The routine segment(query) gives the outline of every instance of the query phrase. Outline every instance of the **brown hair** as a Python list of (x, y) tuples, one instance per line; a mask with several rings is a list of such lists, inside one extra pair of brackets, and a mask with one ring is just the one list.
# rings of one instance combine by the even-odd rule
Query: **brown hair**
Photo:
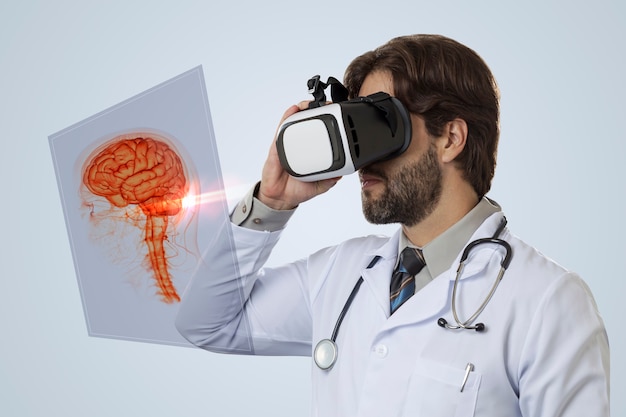
[(344, 81), (351, 97), (356, 97), (366, 76), (374, 71), (388, 71), (392, 76), (395, 96), (405, 105), (410, 112), (423, 117), (429, 134), (440, 137), (446, 123), (457, 118), (463, 119), (468, 125), (468, 136), (466, 146), (456, 160), (466, 179), (481, 197), (489, 191), (495, 170), (497, 147), (499, 136), (499, 93), (496, 82), (487, 65), (473, 50), (451, 39), (438, 35), (414, 35), (395, 38), (384, 45), (353, 60), (346, 70)]

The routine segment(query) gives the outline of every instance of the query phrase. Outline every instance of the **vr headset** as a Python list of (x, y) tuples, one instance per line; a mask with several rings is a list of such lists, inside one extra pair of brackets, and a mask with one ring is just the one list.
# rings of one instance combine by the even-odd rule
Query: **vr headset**
[[(406, 150), (411, 140), (411, 123), (409, 113), (399, 100), (383, 92), (348, 100), (348, 91), (339, 81), (331, 76), (326, 83), (321, 82), (319, 75), (308, 80), (309, 93), (313, 94), (315, 100), (310, 103), (308, 109), (294, 114), (286, 119), (279, 127), (276, 144), (281, 165), (292, 176), (302, 181), (311, 182), (350, 174), (371, 163), (394, 158)], [(332, 104), (327, 104), (324, 90), (331, 85)]]

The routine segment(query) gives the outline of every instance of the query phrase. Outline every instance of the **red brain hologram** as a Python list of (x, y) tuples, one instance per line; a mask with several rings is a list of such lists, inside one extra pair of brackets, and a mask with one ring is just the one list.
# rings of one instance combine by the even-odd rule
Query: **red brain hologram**
[(168, 217), (176, 215), (181, 211), (183, 200), (189, 189), (182, 160), (168, 144), (147, 135), (135, 137), (125, 135), (122, 139), (118, 138), (114, 139), (99, 150), (87, 163), (83, 172), (83, 183), (94, 195), (105, 197), (113, 206), (124, 207), (131, 205), (138, 205), (146, 216), (145, 231), (145, 239), (152, 268), (162, 300), (167, 303), (178, 302), (180, 298), (170, 278), (163, 241), (167, 238)]
[(181, 158), (166, 144), (148, 137), (140, 137), (132, 139), (124, 139), (113, 143), (103, 149), (92, 159), (83, 176), (83, 182), (93, 194), (107, 198), (113, 204), (119, 207), (124, 207), (130, 204), (138, 204), (146, 215), (172, 216), (178, 213), (182, 206), (181, 202), (188, 189)]

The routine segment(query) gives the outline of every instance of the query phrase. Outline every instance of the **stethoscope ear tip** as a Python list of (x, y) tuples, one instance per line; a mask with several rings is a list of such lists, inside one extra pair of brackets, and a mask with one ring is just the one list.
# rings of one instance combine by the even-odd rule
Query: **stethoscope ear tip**
[(443, 318), (439, 318), (436, 323), (441, 327), (447, 329), (455, 330), (458, 329), (473, 329), (477, 332), (483, 332), (486, 328), (484, 324), (485, 323), (478, 323), (474, 326), (469, 326), (466, 324), (460, 324), (457, 326), (452, 326), (448, 324), (447, 320)]

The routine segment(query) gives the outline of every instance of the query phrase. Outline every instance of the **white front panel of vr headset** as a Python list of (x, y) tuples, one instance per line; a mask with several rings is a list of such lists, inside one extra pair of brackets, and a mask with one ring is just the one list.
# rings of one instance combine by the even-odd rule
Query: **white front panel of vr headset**
[(328, 169), (331, 167), (333, 160), (332, 148), (324, 122), (318, 119), (312, 119), (296, 123), (289, 126), (283, 131), (283, 144), (285, 155), (291, 169), (296, 173), (300, 175), (304, 175)]
[[(355, 171), (346, 136), (339, 104), (332, 104), (299, 112), (286, 119), (283, 125), (306, 119), (311, 119), (290, 125), (283, 131), (283, 146), (286, 158), (290, 167), (295, 173), (300, 174), (296, 178), (302, 181), (309, 182), (351, 174)], [(330, 139), (324, 122), (314, 117), (326, 114), (334, 117), (340, 132), (341, 142), (345, 156), (345, 165), (337, 170), (315, 174), (309, 174), (329, 169), (333, 162), (333, 157)]]

